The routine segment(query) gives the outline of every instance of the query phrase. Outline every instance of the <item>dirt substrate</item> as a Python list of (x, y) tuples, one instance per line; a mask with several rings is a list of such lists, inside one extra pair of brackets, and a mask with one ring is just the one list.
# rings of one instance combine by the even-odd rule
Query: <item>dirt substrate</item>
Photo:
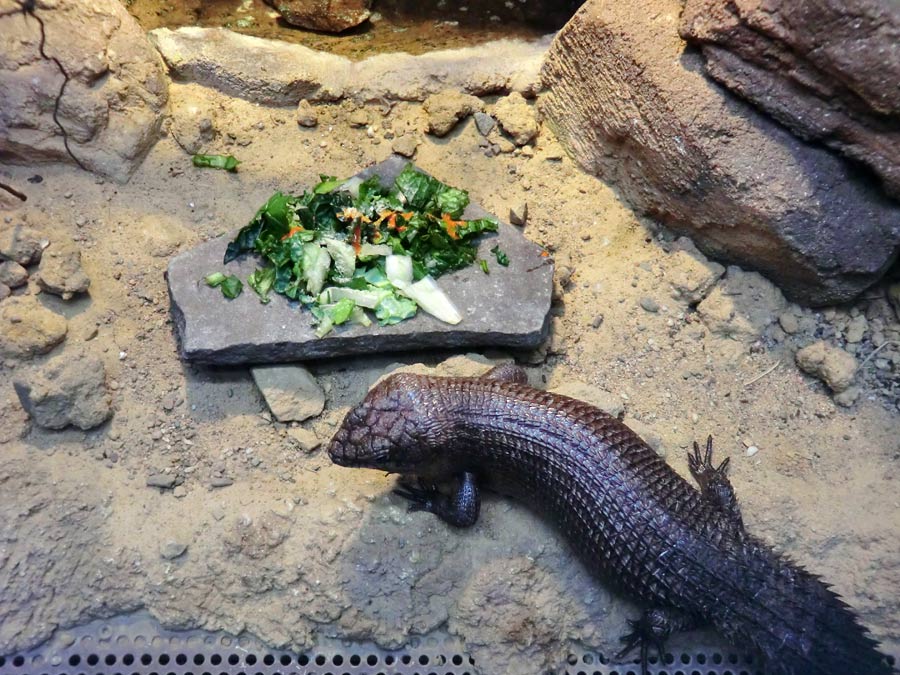
[[(860, 363), (874, 350), (873, 333), (891, 336), (898, 323), (879, 288), (851, 307), (813, 312), (771, 301), (761, 338), (749, 338), (714, 311), (702, 318), (687, 301), (673, 298), (672, 285), (689, 263), (671, 236), (655, 224), (638, 220), (606, 185), (578, 171), (543, 128), (533, 150), (492, 154), (470, 118), (443, 140), (419, 133), (426, 125), (420, 104), (367, 108), (369, 126), (352, 126), (350, 105), (317, 106), (318, 127), (298, 128), (294, 109), (269, 109), (194, 88), (189, 95), (214, 109), (217, 134), (206, 150), (232, 152), (242, 161), (238, 174), (196, 169), (170, 135), (158, 144), (128, 185), (105, 183), (67, 166), (6, 167), (4, 181), (27, 188), (27, 206), (7, 204), (10, 223), (23, 217), (53, 238), (75, 238), (91, 283), (89, 293), (67, 301), (41, 292), (39, 301), (69, 319), (66, 341), (49, 356), (6, 359), (0, 375), (0, 654), (34, 645), (58, 628), (144, 607), (168, 626), (251, 631), (272, 644), (302, 648), (323, 635), (376, 640), (385, 646), (401, 645), (410, 634), (442, 629), (464, 638), (484, 673), (538, 672), (573, 640), (609, 652), (635, 609), (592, 579), (555, 532), (520, 505), (488, 497), (480, 523), (469, 531), (452, 530), (428, 514), (408, 512), (384, 474), (333, 467), (321, 449), (302, 451), (288, 425), (273, 422), (246, 368), (215, 369), (187, 366), (177, 358), (163, 273), (172, 254), (245, 223), (274, 190), (299, 191), (323, 172), (346, 176), (390, 155), (393, 135), (409, 129), (422, 139), (414, 160), (436, 177), (471, 191), (474, 199), (501, 216), (528, 202), (527, 236), (552, 250), (560, 276), (548, 347), (523, 356), (533, 383), (549, 387), (583, 381), (582, 394), (624, 407), (625, 417), (685, 475), (689, 443), (713, 434), (721, 457), (731, 455), (732, 477), (749, 528), (833, 584), (893, 655), (900, 655), (900, 417), (897, 406), (897, 364), (874, 356), (856, 377), (862, 393), (851, 407), (837, 406), (823, 385), (795, 368), (793, 352), (821, 337), (841, 345), (857, 314), (868, 318), (855, 348)], [(30, 429), (9, 382), (30, 366), (81, 345), (106, 363), (114, 415), (94, 431)], [(311, 365), (327, 395), (326, 412), (303, 425), (325, 442), (346, 410), (395, 361), (438, 363), (446, 354), (359, 358)], [(480, 366), (457, 359), (441, 372), (475, 372)], [(149, 476), (172, 476), (171, 490), (147, 486)], [(172, 86), (173, 102), (189, 93), (183, 85)], [(39, 292), (33, 282), (13, 294)], [(740, 308), (741, 296), (724, 294)]]

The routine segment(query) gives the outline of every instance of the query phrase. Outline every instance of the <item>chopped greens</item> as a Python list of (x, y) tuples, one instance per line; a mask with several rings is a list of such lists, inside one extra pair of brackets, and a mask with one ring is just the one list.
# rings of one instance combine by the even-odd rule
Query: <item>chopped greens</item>
[(220, 155), (212, 154), (208, 155), (202, 154), (196, 154), (192, 156), (192, 162), (195, 167), (206, 168), (211, 168), (222, 169), (231, 172), (236, 172), (240, 161), (231, 155)]
[(233, 275), (226, 276), (222, 273), (218, 272), (209, 275), (204, 279), (208, 286), (213, 287), (219, 287), (223, 295), (229, 299), (233, 299), (239, 296), (243, 289), (243, 284), (237, 276)]
[[(470, 200), (467, 193), (417, 171), (409, 163), (390, 186), (382, 185), (379, 177), (340, 179), (322, 174), (319, 184), (297, 196), (275, 193), (227, 246), (223, 262), (227, 263), (247, 252), (259, 253), (266, 263), (246, 280), (265, 304), (273, 290), (310, 308), (320, 337), (329, 333), (334, 327), (350, 322), (368, 325), (372, 322), (366, 312), (370, 310), (381, 325), (393, 324), (414, 316), (419, 308), (447, 323), (458, 323), (463, 317), (434, 280), (444, 274), (476, 262), (475, 239), (483, 233), (497, 231), (497, 222), (488, 218), (465, 220), (461, 217)], [(495, 254), (499, 263), (508, 265), (508, 258), (495, 247)], [(479, 261), (486, 272), (486, 261)]]
[(483, 259), (479, 259), (480, 268), (481, 268), (484, 274), (490, 274), (488, 265), (487, 261)]
[(508, 266), (510, 261), (508, 255), (500, 249), (499, 245), (495, 245), (491, 250), (491, 251), (495, 256), (498, 263), (503, 266)]

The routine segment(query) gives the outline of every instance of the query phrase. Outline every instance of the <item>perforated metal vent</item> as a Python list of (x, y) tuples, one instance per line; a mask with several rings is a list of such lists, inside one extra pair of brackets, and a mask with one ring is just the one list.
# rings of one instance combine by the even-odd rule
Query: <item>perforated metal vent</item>
[[(29, 652), (0, 657), (0, 675), (475, 675), (481, 671), (462, 645), (448, 637), (415, 637), (407, 648), (395, 651), (384, 650), (372, 644), (325, 641), (314, 650), (300, 654), (270, 649), (252, 638), (197, 631), (174, 632), (164, 630), (148, 616), (131, 616), (108, 622), (95, 622), (57, 636), (48, 644)], [(666, 654), (662, 662), (652, 657), (650, 675), (762, 675), (762, 670), (752, 657), (713, 649), (702, 649)], [(630, 664), (612, 663), (599, 653), (573, 650), (566, 661), (546, 675), (641, 675), (637, 660)], [(532, 669), (523, 663), (522, 673)]]

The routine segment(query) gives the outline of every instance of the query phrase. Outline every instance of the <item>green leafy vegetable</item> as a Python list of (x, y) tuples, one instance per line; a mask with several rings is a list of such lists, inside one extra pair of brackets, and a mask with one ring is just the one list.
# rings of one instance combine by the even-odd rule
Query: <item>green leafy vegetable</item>
[(241, 162), (231, 155), (203, 154), (195, 154), (192, 158), (192, 162), (195, 167), (222, 169), (231, 172), (236, 172), (237, 168)]
[(493, 247), (491, 251), (495, 256), (498, 263), (503, 266), (508, 266), (510, 261), (508, 255), (500, 249), (499, 244)]
[(213, 287), (217, 287), (221, 285), (226, 279), (226, 275), (220, 272), (216, 272), (209, 275), (204, 279), (208, 286)]
[(480, 259), (479, 262), (481, 268), (485, 275), (486, 274), (490, 274), (487, 261), (483, 259)]
[(233, 299), (239, 296), (243, 289), (243, 284), (237, 276), (233, 275), (227, 276), (220, 272), (216, 272), (205, 277), (204, 281), (211, 287), (219, 287), (224, 297), (229, 299)]
[[(469, 194), (421, 173), (408, 164), (391, 185), (383, 185), (379, 177), (340, 179), (322, 174), (319, 184), (297, 196), (276, 192), (227, 246), (224, 258), (225, 264), (249, 252), (259, 255), (267, 264), (250, 275), (247, 282), (265, 304), (273, 291), (301, 303), (312, 311), (320, 336), (345, 323), (372, 324), (366, 311), (371, 311), (382, 325), (392, 324), (414, 316), (419, 307), (445, 321), (457, 323), (462, 317), (434, 280), (445, 273), (468, 266), (476, 261), (475, 241), (482, 233), (496, 231), (498, 224), (491, 219), (463, 220), (462, 215), (469, 203)], [(224, 288), (226, 278), (212, 278)], [(478, 263), (488, 273), (486, 260)]]

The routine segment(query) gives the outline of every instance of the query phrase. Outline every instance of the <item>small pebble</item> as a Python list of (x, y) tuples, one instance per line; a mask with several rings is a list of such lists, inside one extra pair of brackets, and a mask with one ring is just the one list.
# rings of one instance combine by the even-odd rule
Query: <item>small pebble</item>
[(746, 456), (748, 457), (752, 457), (758, 453), (759, 451), (758, 447), (754, 445), (752, 445), (746, 448)]
[(178, 485), (180, 486), (175, 487), (173, 491), (173, 496), (180, 499), (187, 496), (188, 492), (184, 486)]
[(652, 298), (648, 297), (643, 297), (640, 301), (640, 305), (645, 311), (653, 313), (657, 313), (660, 308), (659, 304)]
[(183, 543), (175, 541), (170, 541), (163, 545), (160, 551), (160, 554), (163, 559), (172, 560), (181, 556), (187, 551), (187, 545)]

